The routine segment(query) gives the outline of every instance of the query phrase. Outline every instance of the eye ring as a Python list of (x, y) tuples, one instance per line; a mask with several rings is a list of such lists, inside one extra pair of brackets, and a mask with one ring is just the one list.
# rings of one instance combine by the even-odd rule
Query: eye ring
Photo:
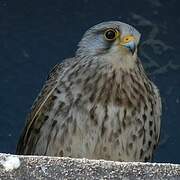
[(107, 29), (104, 33), (104, 36), (107, 41), (114, 41), (117, 37), (118, 33), (117, 30), (110, 28), (111, 29)]

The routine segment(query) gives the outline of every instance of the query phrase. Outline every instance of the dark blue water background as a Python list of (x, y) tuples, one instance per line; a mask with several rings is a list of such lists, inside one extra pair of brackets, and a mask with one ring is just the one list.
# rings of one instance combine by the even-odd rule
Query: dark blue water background
[(180, 163), (180, 61), (180, 1), (176, 0), (141, 0), (137, 1), (127, 0), (55, 0), (36, 0), (38, 1), (28, 0), (1, 0), (0, 3), (0, 152), (14, 153), (16, 144), (21, 131), (24, 125), (26, 115), (39, 91), (50, 69), (57, 63), (68, 57), (72, 57), (76, 49), (76, 45), (81, 38), (83, 32), (91, 26), (103, 21), (110, 20), (119, 20), (134, 25), (142, 34), (142, 43), (140, 47), (140, 55), (144, 65), (151, 78), (159, 88), (163, 99), (163, 107), (162, 128), (161, 141), (155, 156), (155, 162), (167, 162)]

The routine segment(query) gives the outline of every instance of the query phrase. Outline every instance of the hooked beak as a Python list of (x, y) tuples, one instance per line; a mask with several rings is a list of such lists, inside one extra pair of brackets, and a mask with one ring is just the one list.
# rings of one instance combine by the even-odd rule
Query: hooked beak
[(136, 46), (134, 42), (130, 42), (126, 44), (125, 43), (124, 47), (128, 48), (132, 54), (133, 55), (136, 49)]
[(128, 49), (132, 54), (133, 56), (136, 49), (137, 45), (136, 47), (136, 44), (134, 36), (130, 35), (126, 35), (128, 36), (123, 37), (120, 44), (124, 47)]

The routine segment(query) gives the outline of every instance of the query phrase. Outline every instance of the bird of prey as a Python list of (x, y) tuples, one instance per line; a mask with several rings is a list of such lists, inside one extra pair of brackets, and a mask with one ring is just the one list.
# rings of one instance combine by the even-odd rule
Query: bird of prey
[(87, 30), (78, 45), (78, 48), (74, 57), (66, 60), (54, 67), (50, 74), (34, 104), (27, 118), (26, 124), (17, 146), (17, 154), (59, 156), (78, 158), (101, 159), (117, 161), (143, 161), (141, 162), (151, 161), (155, 149), (159, 140), (161, 116), (161, 101), (158, 89), (147, 76), (138, 56), (138, 46), (140, 39), (140, 34), (133, 26), (117, 21), (111, 21), (107, 22), (103, 22), (94, 26)]

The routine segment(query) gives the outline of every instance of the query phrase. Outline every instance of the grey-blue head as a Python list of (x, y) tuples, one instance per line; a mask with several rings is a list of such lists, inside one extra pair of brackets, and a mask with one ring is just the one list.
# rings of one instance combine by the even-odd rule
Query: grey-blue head
[(87, 30), (79, 44), (79, 47), (77, 51), (77, 55), (90, 57), (91, 56), (97, 56), (106, 55), (113, 52), (116, 53), (117, 50), (120, 54), (132, 56), (137, 53), (137, 46), (139, 42), (140, 38), (140, 33), (133, 27), (125, 23), (124, 23), (117, 21), (110, 21), (108, 22), (104, 22), (96, 25)]

